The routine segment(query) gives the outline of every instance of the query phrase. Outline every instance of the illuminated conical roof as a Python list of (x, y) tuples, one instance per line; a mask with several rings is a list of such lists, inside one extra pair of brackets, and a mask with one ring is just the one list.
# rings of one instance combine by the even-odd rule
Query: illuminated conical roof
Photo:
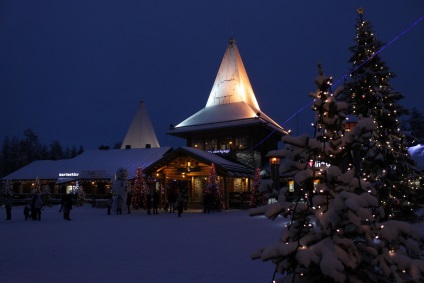
[(260, 124), (265, 127), (270, 128), (277, 133), (281, 135), (288, 134), (283, 128), (264, 113), (260, 109), (236, 44), (234, 39), (230, 38), (217, 75), (205, 107), (182, 122), (171, 128), (168, 134), (179, 136), (183, 136), (184, 133), (215, 128), (221, 128), (239, 126), (250, 124)]
[(207, 102), (206, 107), (215, 106), (221, 104), (241, 102), (245, 102), (254, 108), (260, 110), (250, 82), (235, 41), (232, 37), (229, 41), (216, 78)]
[(122, 144), (121, 149), (130, 148), (143, 148), (150, 147), (155, 148), (160, 146), (150, 119), (146, 109), (142, 100), (140, 103), (135, 115), (132, 121)]

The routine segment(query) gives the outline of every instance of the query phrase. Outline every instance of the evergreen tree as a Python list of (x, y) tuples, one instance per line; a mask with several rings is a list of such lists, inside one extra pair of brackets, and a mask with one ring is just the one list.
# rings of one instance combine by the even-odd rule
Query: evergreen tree
[(358, 18), (355, 26), (356, 30), (355, 45), (349, 49), (353, 54), (349, 61), (352, 65), (350, 78), (345, 81), (343, 100), (349, 103), (349, 114), (359, 117), (370, 117), (377, 123), (377, 129), (358, 151), (359, 158), (363, 158), (362, 167), (362, 177), (373, 183), (378, 188), (379, 198), (386, 211), (386, 216), (395, 219), (414, 219), (417, 206), (413, 199), (417, 197), (418, 189), (414, 181), (419, 177), (419, 173), (416, 169), (414, 161), (408, 153), (408, 139), (400, 129), (399, 117), (409, 112), (399, 103), (403, 95), (393, 90), (389, 81), (396, 76), (392, 73), (378, 54), (383, 46), (382, 42), (375, 37), (372, 24), (364, 19), (364, 9), (358, 9)]
[(416, 141), (414, 145), (418, 143), (420, 144), (424, 144), (424, 115), (420, 112), (415, 107), (411, 110), (409, 119), (407, 120), (408, 128), (407, 128), (415, 139)]
[(50, 159), (53, 160), (58, 160), (63, 159), (64, 155), (65, 155), (64, 152), (63, 148), (60, 142), (56, 140), (53, 140), (50, 145)]
[(32, 193), (41, 193), (41, 184), (40, 180), (38, 176), (36, 176)]
[[(325, 77), (321, 70), (316, 82), (319, 89), (311, 95), (314, 99), (313, 108), (316, 112), (315, 134), (313, 138), (306, 135), (298, 137), (284, 136), (282, 139), (286, 146), (280, 151), (284, 159), (280, 169), (282, 173), (291, 173), (300, 190), (302, 198), (298, 198), (294, 203), (286, 202), (282, 197), (278, 202), (250, 210), (251, 215), (264, 214), (271, 219), (283, 215), (291, 218), (277, 242), (260, 249), (252, 255), (252, 259), (271, 260), (276, 266), (273, 282), (419, 282), (424, 275), (424, 262), (420, 257), (423, 240), (421, 236), (409, 223), (395, 220), (384, 221), (384, 211), (379, 205), (376, 189), (367, 181), (360, 176), (359, 168), (352, 162), (352, 152), (365, 141), (371, 137), (377, 126), (372, 118), (360, 118), (357, 125), (348, 132), (344, 131), (345, 114), (348, 104), (336, 100), (337, 92), (333, 94), (331, 90), (331, 78)], [(313, 180), (318, 180), (319, 184), (314, 188)], [(283, 275), (280, 279), (275, 277), (277, 272)]]
[(139, 165), (136, 172), (136, 178), (135, 176), (133, 191), (132, 202), (132, 206), (136, 209), (143, 207), (146, 207), (146, 183), (144, 178), (142, 169)]
[(75, 192), (74, 192), (77, 196), (77, 206), (83, 206), (85, 202), (85, 193), (83, 187), (81, 186), (80, 185), (78, 181), (76, 181)]
[(259, 187), (260, 185), (261, 180), (260, 175), (260, 169), (256, 168), (254, 177), (251, 188), (251, 195), (249, 205), (252, 208), (260, 206), (267, 204), (267, 199), (265, 193), (260, 191)]
[[(219, 185), (218, 177), (216, 171), (214, 163), (212, 163), (210, 170), (210, 172), (208, 178), (208, 182), (206, 188), (208, 194), (209, 192), (211, 201), (210, 208), (214, 210), (222, 210), (224, 206), (223, 201), (221, 189)], [(205, 191), (203, 195), (207, 194), (205, 193)]]
[(29, 128), (24, 131), (24, 139), (20, 141), (20, 146), (19, 150), (20, 154), (20, 157), (22, 161), (22, 165), (20, 166), (24, 166), (36, 160), (40, 160), (42, 157), (42, 146), (36, 133), (32, 131), (33, 130)]
[(47, 206), (51, 206), (51, 193), (50, 189), (48, 185), (45, 185), (42, 192), (42, 196), (43, 204)]

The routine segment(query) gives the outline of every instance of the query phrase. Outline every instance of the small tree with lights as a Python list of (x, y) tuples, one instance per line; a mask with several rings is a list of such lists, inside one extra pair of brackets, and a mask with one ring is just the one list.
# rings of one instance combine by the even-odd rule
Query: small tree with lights
[(209, 194), (210, 200), (210, 208), (213, 210), (222, 210), (224, 206), (223, 203), (223, 199), (221, 189), (219, 185), (218, 176), (217, 177), (215, 166), (213, 162), (210, 169), (210, 172), (208, 178), (208, 182), (206, 188), (204, 188), (203, 196), (206, 196), (206, 194)]
[[(424, 275), (424, 262), (421, 258), (423, 238), (409, 223), (395, 220), (384, 221), (384, 210), (379, 204), (376, 190), (370, 183), (360, 176), (360, 172), (353, 161), (352, 152), (372, 135), (377, 128), (376, 124), (372, 118), (361, 118), (355, 127), (348, 132), (344, 131), (346, 103), (336, 101), (338, 90), (333, 94), (331, 87), (331, 78), (324, 76), (321, 67), (316, 82), (319, 89), (310, 95), (314, 98), (313, 108), (316, 114), (315, 131), (314, 138), (306, 135), (300, 137), (286, 136), (282, 138), (285, 145), (281, 153), (284, 158), (280, 169), (282, 173), (290, 172), (300, 189), (300, 197), (294, 202), (286, 202), (283, 195), (277, 202), (263, 207), (249, 210), (251, 215), (264, 214), (271, 220), (282, 214), (290, 219), (278, 241), (262, 248), (252, 255), (252, 259), (270, 260), (276, 265), (273, 282), (419, 282)], [(314, 180), (319, 180), (318, 186), (314, 187)], [(276, 278), (277, 273), (283, 274), (281, 278)], [(319, 168), (316, 161), (321, 161)]]
[(146, 206), (146, 192), (147, 186), (145, 180), (143, 176), (143, 172), (141, 166), (138, 166), (137, 170), (136, 171), (136, 176), (134, 182), (133, 192), (132, 201), (132, 206), (136, 209), (143, 207), (144, 209)]
[(36, 177), (32, 191), (32, 193), (41, 193), (41, 184), (40, 180), (38, 176), (36, 176)]
[(415, 220), (417, 207), (416, 197), (422, 193), (417, 181), (420, 175), (415, 163), (408, 151), (408, 137), (401, 131), (399, 117), (409, 113), (399, 102), (404, 97), (401, 93), (394, 91), (390, 83), (395, 74), (391, 72), (379, 55), (384, 46), (382, 42), (376, 38), (371, 23), (364, 19), (364, 8), (357, 9), (358, 15), (356, 26), (355, 45), (349, 49), (353, 54), (349, 61), (352, 65), (350, 76), (345, 82), (344, 93), (340, 98), (349, 104), (349, 114), (359, 117), (370, 117), (376, 122), (377, 128), (372, 135), (358, 150), (358, 158), (363, 160), (360, 170), (361, 176), (369, 181), (376, 187), (381, 204), (384, 208), (389, 219), (404, 219), (410, 221)]
[(48, 185), (45, 185), (42, 193), (42, 199), (44, 204), (48, 206), (49, 206), (53, 205), (51, 203), (51, 193), (50, 189)]
[(78, 181), (76, 181), (75, 191), (74, 192), (77, 196), (77, 206), (83, 206), (85, 202), (85, 193), (83, 187), (81, 186), (80, 185)]
[(260, 182), (261, 184), (260, 169), (256, 168), (254, 177), (251, 188), (251, 195), (249, 205), (250, 208), (252, 208), (260, 206), (267, 204), (267, 200), (266, 196), (264, 192), (260, 191)]

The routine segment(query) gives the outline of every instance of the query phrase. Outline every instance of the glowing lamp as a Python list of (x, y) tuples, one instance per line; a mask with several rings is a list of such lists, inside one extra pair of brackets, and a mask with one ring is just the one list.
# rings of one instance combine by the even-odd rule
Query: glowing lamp
[(279, 165), (280, 163), (280, 158), (278, 157), (270, 157), (270, 164), (275, 165)]

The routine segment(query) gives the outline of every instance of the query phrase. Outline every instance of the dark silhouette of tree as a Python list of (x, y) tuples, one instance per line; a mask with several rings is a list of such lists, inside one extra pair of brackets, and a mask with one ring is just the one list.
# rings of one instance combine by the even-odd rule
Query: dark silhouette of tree
[(424, 117), (423, 113), (419, 112), (417, 108), (414, 107), (410, 112), (410, 116), (409, 117), (406, 121), (407, 130), (411, 132), (409, 133), (415, 138), (414, 142), (414, 145), (419, 144), (424, 144)]
[(56, 140), (55, 140), (51, 142), (50, 147), (50, 158), (48, 159), (55, 160), (59, 160), (64, 158), (64, 153), (63, 148), (60, 142)]
[(15, 136), (11, 137), (6, 136), (1, 144), (0, 157), (0, 177), (4, 177), (36, 160), (57, 160), (76, 157), (78, 155), (84, 152), (83, 146), (80, 146), (78, 150), (76, 146), (67, 147), (65, 151), (59, 141), (55, 140), (48, 146), (41, 144), (37, 135), (32, 129), (26, 129), (23, 133), (23, 140)]

